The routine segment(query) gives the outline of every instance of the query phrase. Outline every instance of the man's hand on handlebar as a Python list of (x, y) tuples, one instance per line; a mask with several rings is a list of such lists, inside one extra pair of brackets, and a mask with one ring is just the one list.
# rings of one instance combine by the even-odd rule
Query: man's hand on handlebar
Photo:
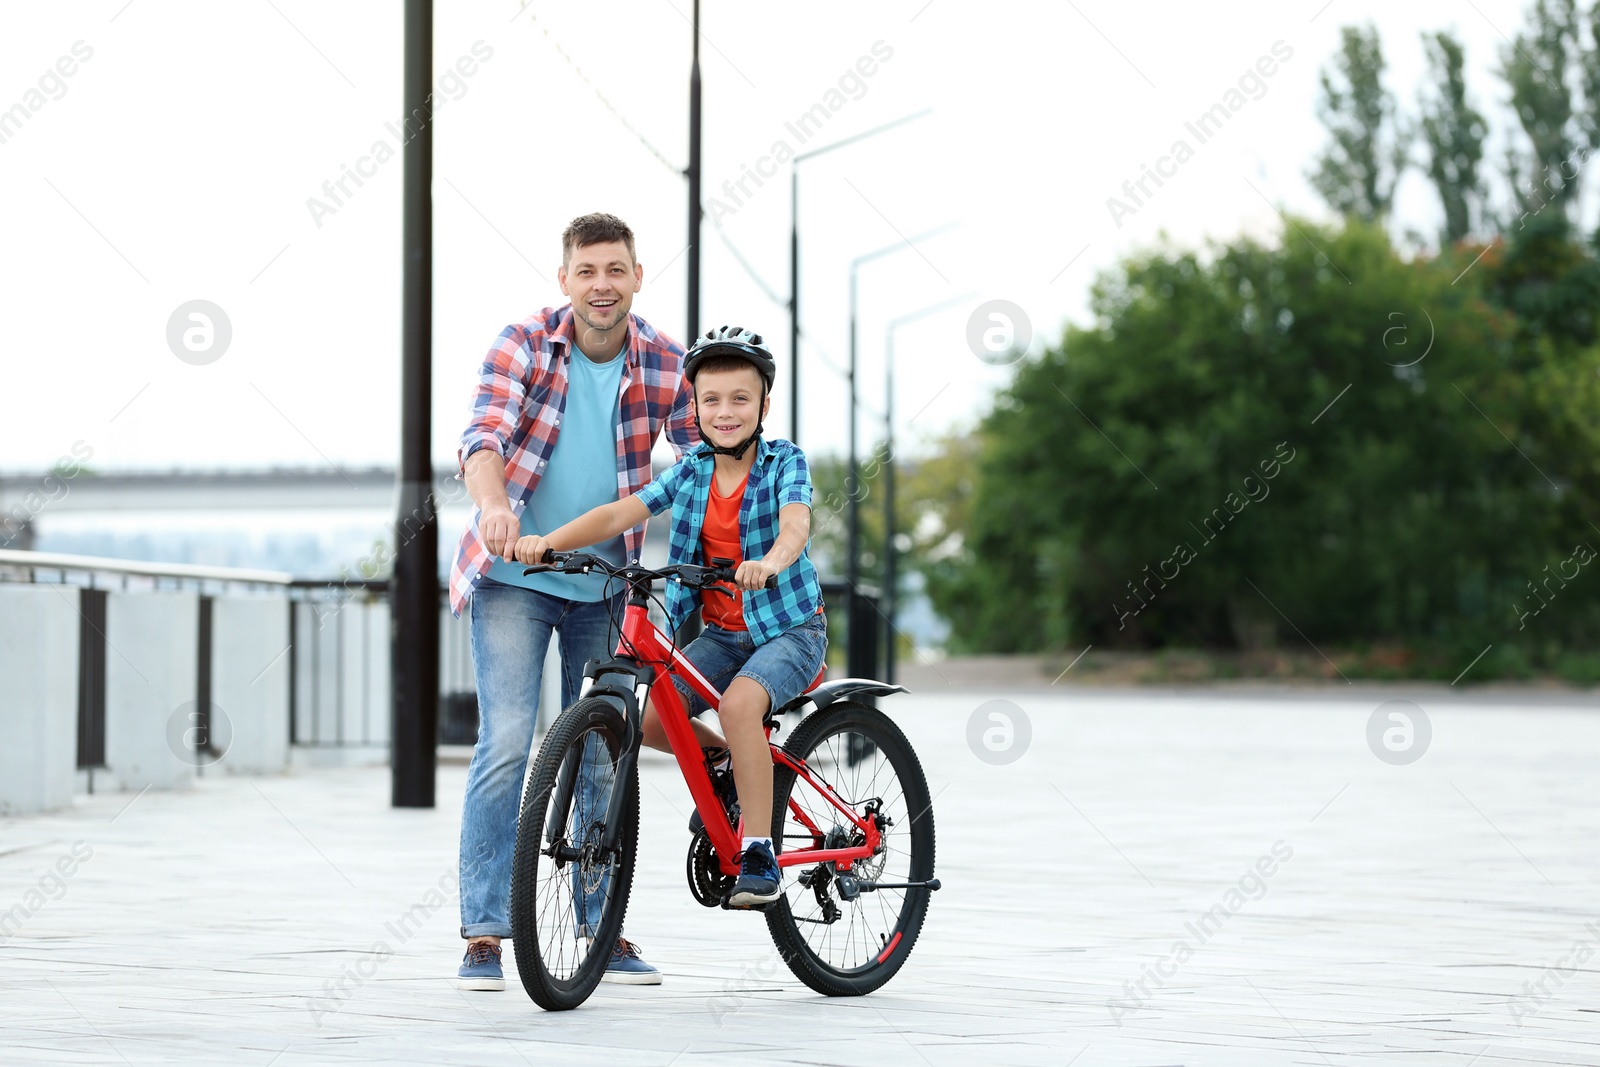
[(520, 522), (507, 504), (485, 510), (480, 516), (479, 525), (480, 538), (490, 554), (509, 561), (509, 554), (515, 544)]
[(513, 561), (528, 564), (544, 564), (550, 562), (545, 558), (550, 549), (548, 539), (541, 535), (527, 535), (515, 540)]

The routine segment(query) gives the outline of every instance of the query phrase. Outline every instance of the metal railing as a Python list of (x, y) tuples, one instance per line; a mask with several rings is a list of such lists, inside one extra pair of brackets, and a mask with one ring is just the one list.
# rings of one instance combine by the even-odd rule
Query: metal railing
[[(65, 554), (0, 549), (0, 580), (74, 586), (80, 620), (78, 651), (78, 767), (98, 768), (105, 762), (105, 685), (108, 648), (116, 637), (107, 633), (107, 596), (110, 591), (166, 591), (195, 593), (198, 603), (195, 697), (200, 716), (209, 714), (211, 675), (214, 653), (210, 623), (216, 597), (242, 592), (282, 596), (288, 603), (286, 643), (282, 653), (289, 658), (289, 744), (303, 748), (369, 748), (389, 745), (388, 583), (382, 580), (305, 580), (283, 572), (121, 560)], [(476, 739), (476, 708), (468, 622), (451, 616), (441, 587), (440, 742), (470, 744)]]
[[(288, 715), (290, 745), (302, 748), (370, 748), (390, 745), (388, 581), (381, 579), (307, 580), (283, 572), (123, 560), (64, 554), (0, 549), (0, 580), (75, 586), (80, 621), (78, 651), (78, 767), (98, 768), (105, 762), (105, 684), (108, 647), (116, 636), (107, 634), (107, 598), (110, 591), (179, 591), (196, 593), (198, 606), (195, 697), (201, 716), (209, 714), (211, 676), (214, 653), (210, 622), (216, 598), (235, 591), (280, 596), (289, 601), (285, 654), (289, 658)], [(468, 619), (451, 616), (445, 591), (441, 587), (439, 742), (472, 745), (477, 735), (477, 708)], [(875, 677), (882, 663), (886, 625), (874, 588), (830, 581), (822, 585), (835, 627), (843, 627), (845, 672), (851, 676)], [(539, 718), (548, 721), (557, 709), (544, 707)]]

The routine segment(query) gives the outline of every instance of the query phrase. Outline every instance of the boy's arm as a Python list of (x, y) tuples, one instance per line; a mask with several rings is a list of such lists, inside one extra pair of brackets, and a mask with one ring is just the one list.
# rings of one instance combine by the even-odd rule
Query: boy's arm
[(772, 546), (761, 560), (743, 562), (737, 570), (735, 584), (744, 591), (753, 591), (763, 587), (768, 577), (776, 576), (799, 559), (809, 539), (811, 510), (807, 504), (791, 503), (783, 506), (779, 513), (779, 533)]
[(515, 543), (515, 560), (524, 564), (542, 563), (545, 550), (568, 551), (609, 540), (646, 521), (651, 516), (648, 508), (635, 494), (595, 508), (550, 533), (548, 537), (534, 535), (524, 536)]

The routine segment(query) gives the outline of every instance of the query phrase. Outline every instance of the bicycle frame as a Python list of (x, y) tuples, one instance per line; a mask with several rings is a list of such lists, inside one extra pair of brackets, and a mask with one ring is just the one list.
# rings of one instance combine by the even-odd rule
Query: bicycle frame
[[(637, 591), (630, 599), (614, 657), (637, 666), (656, 667), (653, 703), (671, 748), (725, 875), (736, 876), (740, 871), (741, 833), (731, 827), (714, 791), (684, 702), (669, 677), (679, 677), (713, 709), (719, 708), (721, 695), (649, 619), (646, 598)], [(768, 741), (774, 763), (791, 769), (835, 809), (846, 823), (864, 835), (863, 845), (828, 849), (817, 845), (830, 828), (818, 827), (791, 796), (788, 810), (813, 834), (813, 847), (780, 850), (775, 858), (781, 867), (832, 862), (839, 871), (848, 871), (855, 861), (872, 856), (879, 848), (881, 835), (875, 820), (860, 816), (825, 783), (817, 779), (807, 766)]]

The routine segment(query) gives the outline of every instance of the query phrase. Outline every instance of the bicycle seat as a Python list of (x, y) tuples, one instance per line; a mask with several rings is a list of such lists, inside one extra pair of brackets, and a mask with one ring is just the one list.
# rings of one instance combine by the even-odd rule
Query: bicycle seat
[(819, 670), (815, 678), (808, 684), (803, 693), (809, 693), (816, 689), (825, 679), (826, 671), (825, 663)]

